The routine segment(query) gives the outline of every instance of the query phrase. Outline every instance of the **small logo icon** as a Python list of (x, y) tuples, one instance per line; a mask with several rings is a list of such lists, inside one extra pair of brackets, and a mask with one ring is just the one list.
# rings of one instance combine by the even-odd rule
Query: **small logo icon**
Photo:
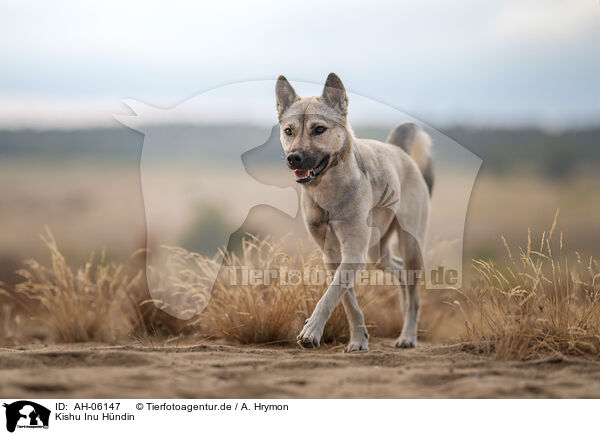
[(21, 400), (23, 401), (17, 401), (10, 404), (2, 404), (6, 409), (6, 427), (9, 432), (14, 432), (16, 428), (48, 428), (50, 415), (51, 411), (45, 407), (31, 401)]

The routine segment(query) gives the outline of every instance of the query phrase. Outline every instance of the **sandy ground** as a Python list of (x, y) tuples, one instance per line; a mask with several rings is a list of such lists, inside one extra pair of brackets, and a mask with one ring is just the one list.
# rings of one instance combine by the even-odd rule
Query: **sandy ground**
[(463, 351), (464, 346), (422, 345), (419, 349), (401, 350), (393, 348), (391, 340), (372, 341), (369, 353), (344, 354), (340, 346), (310, 350), (303, 350), (293, 347), (236, 346), (228, 344), (211, 343), (192, 346), (149, 347), (140, 345), (110, 346), (95, 344), (41, 346), (0, 350), (0, 397), (37, 398), (41, 397), (130, 398), (160, 397), (167, 398), (555, 398), (559, 397), (574, 398), (600, 397), (600, 362), (574, 358), (549, 357), (529, 362), (510, 362), (494, 360)]

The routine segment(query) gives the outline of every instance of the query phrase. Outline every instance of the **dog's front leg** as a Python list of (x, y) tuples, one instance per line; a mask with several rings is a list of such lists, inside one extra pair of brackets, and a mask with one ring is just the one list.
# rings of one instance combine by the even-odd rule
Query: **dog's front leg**
[[(356, 274), (364, 270), (369, 237), (369, 229), (363, 222), (367, 219), (357, 219), (353, 222), (348, 220), (340, 221), (330, 221), (330, 230), (334, 231), (337, 240), (339, 240), (341, 256), (341, 261), (336, 271), (332, 282), (317, 304), (312, 314), (305, 324), (303, 329), (297, 338), (299, 344), (303, 347), (318, 347), (322, 336), (325, 325), (334, 310), (342, 298), (346, 297), (345, 304), (353, 315), (349, 320), (351, 324), (351, 342), (364, 341), (364, 350), (367, 350), (366, 340), (367, 340), (366, 328), (353, 291)], [(363, 335), (360, 341), (355, 334)], [(362, 324), (352, 325), (355, 321)]]

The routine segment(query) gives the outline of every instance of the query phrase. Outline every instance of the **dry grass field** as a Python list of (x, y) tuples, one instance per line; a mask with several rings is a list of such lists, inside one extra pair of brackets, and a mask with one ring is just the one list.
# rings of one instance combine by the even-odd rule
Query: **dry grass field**
[[(188, 269), (160, 291), (182, 291), (201, 302), (213, 290), (206, 310), (186, 322), (161, 312), (161, 301), (152, 299), (145, 284), (143, 214), (139, 188), (132, 186), (136, 176), (116, 167), (109, 175), (100, 168), (73, 168), (71, 173), (63, 168), (25, 171), (20, 184), (3, 188), (2, 240), (3, 276), (0, 317), (0, 395), (6, 397), (50, 396), (55, 397), (584, 397), (600, 397), (600, 265), (591, 255), (598, 243), (596, 201), (588, 201), (594, 179), (584, 175), (561, 184), (527, 177), (481, 177), (472, 195), (465, 236), (467, 283), (461, 290), (422, 291), (421, 347), (415, 350), (394, 349), (392, 343), (403, 325), (396, 286), (384, 285), (356, 289), (372, 338), (370, 353), (344, 354), (348, 328), (342, 310), (338, 308), (326, 327), (323, 346), (317, 350), (300, 350), (293, 339), (324, 289), (324, 285), (290, 284), (232, 285), (221, 272), (213, 289), (200, 284), (219, 266), (214, 257), (201, 255), (182, 248), (169, 248)], [(224, 266), (300, 271), (323, 270), (320, 257), (309, 244), (291, 252), (289, 241), (250, 236), (236, 252), (224, 252)], [(13, 165), (0, 175), (18, 179), (19, 169)], [(251, 225), (270, 225), (268, 212)], [(559, 218), (552, 221), (553, 210), (561, 207)]]
[[(43, 238), (52, 259), (48, 268), (32, 260), (19, 272), (23, 279), (14, 292), (2, 291), (21, 311), (3, 310), (3, 340), (11, 346), (0, 351), (0, 392), (3, 396), (128, 397), (404, 397), (600, 397), (600, 265), (594, 260), (577, 258), (571, 267), (555, 222), (535, 245), (530, 236), (517, 254), (506, 244), (507, 260), (499, 264), (475, 259), (479, 283), (462, 291), (425, 292), (420, 333), (424, 345), (415, 350), (400, 350), (391, 346), (402, 325), (397, 294), (393, 287), (357, 288), (357, 293), (374, 341), (370, 353), (344, 354), (347, 331), (343, 312), (338, 308), (326, 328), (323, 347), (318, 350), (299, 350), (294, 344), (294, 337), (324, 289), (304, 285), (234, 285), (219, 277), (206, 311), (189, 322), (160, 318), (160, 311), (145, 296), (142, 273), (134, 256), (129, 263), (111, 263), (103, 256), (93, 257), (77, 271), (69, 266), (50, 233)], [(322, 268), (318, 255), (291, 257), (273, 242), (251, 238), (244, 244), (241, 256), (226, 253), (226, 264), (258, 268)], [(214, 260), (180, 249), (176, 251), (190, 266), (185, 275), (199, 275), (190, 280), (176, 283), (180, 291), (203, 293), (207, 290), (185, 284), (202, 282), (202, 273), (215, 265)]]

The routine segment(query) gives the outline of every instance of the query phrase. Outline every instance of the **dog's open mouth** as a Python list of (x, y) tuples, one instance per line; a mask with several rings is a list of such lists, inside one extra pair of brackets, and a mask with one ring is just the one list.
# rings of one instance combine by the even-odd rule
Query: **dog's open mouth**
[(313, 169), (297, 169), (293, 171), (296, 177), (296, 182), (301, 183), (305, 183), (313, 180), (317, 178), (325, 169), (328, 165), (329, 161), (329, 156), (325, 156)]

